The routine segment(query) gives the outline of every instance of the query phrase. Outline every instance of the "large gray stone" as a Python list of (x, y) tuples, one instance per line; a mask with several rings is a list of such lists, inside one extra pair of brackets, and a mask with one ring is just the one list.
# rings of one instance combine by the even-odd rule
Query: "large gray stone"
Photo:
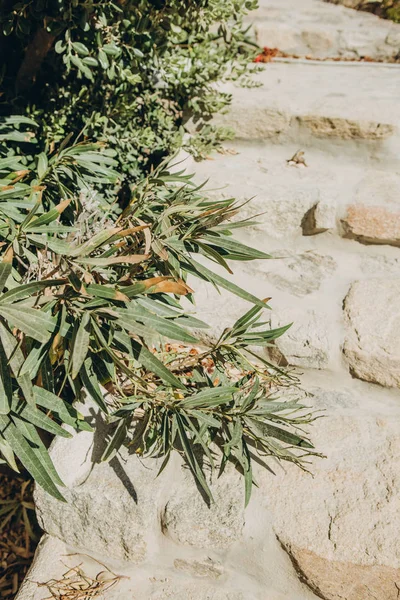
[[(92, 464), (93, 457), (100, 455), (96, 442), (90, 443), (90, 434), (77, 434), (71, 443), (63, 438), (56, 441), (51, 454), (56, 467), (68, 485), (63, 491), (67, 504), (59, 502), (38, 487), (35, 496), (38, 518), (43, 529), (48, 533), (79, 549), (132, 563), (142, 563), (151, 554), (155, 539), (161, 539), (165, 536), (178, 542), (202, 548), (227, 548), (240, 538), (244, 522), (243, 503), (243, 488), (240, 475), (231, 464), (227, 466), (227, 476), (209, 481), (216, 501), (209, 506), (200, 493), (191, 473), (176, 454), (161, 475), (157, 477), (162, 459), (143, 459), (129, 453), (124, 447), (118, 456), (109, 463)], [(87, 465), (74, 477), (75, 469), (70, 468), (75, 462)]]
[(344, 312), (347, 331), (344, 347), (344, 353), (352, 373), (358, 378), (390, 387), (400, 387), (400, 279), (396, 278), (374, 279), (356, 282), (352, 285), (344, 303)]
[[(152, 461), (145, 465), (134, 455), (124, 464), (126, 453), (122, 459), (115, 459), (109, 463), (95, 464), (92, 469), (89, 462), (89, 471), (84, 479), (78, 478), (69, 482), (69, 487), (62, 490), (67, 502), (66, 504), (59, 502), (38, 487), (35, 496), (37, 512), (41, 527), (48, 533), (79, 549), (97, 553), (111, 558), (138, 563), (143, 561), (147, 555), (149, 535), (158, 522), (158, 508), (157, 503), (160, 485), (156, 480), (158, 461)], [(84, 447), (78, 433), (73, 444), (65, 446), (65, 451), (73, 450), (80, 455), (80, 460), (85, 460), (90, 461), (91, 451)], [(61, 472), (66, 469), (64, 464), (53, 455), (54, 462)], [(56, 447), (60, 448), (58, 441)]]
[(184, 479), (167, 501), (161, 516), (161, 524), (164, 534), (176, 542), (182, 544), (201, 548), (218, 549), (227, 549), (242, 537), (244, 522), (244, 489), (240, 474), (235, 469), (232, 465), (227, 465), (227, 472), (225, 476), (213, 480), (212, 487), (215, 503), (209, 506), (204, 500), (187, 469), (184, 472)]

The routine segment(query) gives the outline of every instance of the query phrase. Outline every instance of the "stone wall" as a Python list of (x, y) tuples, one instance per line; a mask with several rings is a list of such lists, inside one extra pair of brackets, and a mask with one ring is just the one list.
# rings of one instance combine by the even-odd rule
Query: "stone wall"
[[(296, 368), (311, 405), (325, 416), (313, 424), (312, 437), (317, 449), (327, 456), (310, 464), (311, 476), (292, 466), (271, 465), (275, 474), (261, 469), (256, 472), (258, 486), (246, 511), (243, 507), (242, 481), (234, 469), (212, 482), (216, 503), (209, 507), (204, 503), (187, 469), (176, 458), (158, 479), (156, 460), (143, 460), (124, 451), (108, 465), (92, 463), (98, 451), (96, 438), (83, 431), (70, 440), (60, 439), (53, 445), (52, 456), (68, 487), (64, 506), (37, 488), (36, 497), (39, 520), (49, 537), (44, 540), (31, 579), (44, 580), (59, 571), (63, 553), (80, 552), (101, 560), (128, 577), (107, 594), (107, 600), (316, 600), (398, 600), (400, 592), (400, 249), (400, 65), (299, 61), (269, 63), (260, 77), (263, 86), (255, 89), (225, 88), (233, 94), (232, 110), (219, 121), (236, 127), (237, 139), (226, 152), (194, 165), (187, 159), (188, 170), (196, 170), (199, 181), (209, 179), (210, 194), (254, 200), (243, 208), (242, 217), (259, 214), (256, 225), (241, 234), (241, 240), (273, 255), (270, 260), (235, 265), (235, 281), (259, 297), (272, 297), (271, 325), (295, 323), (269, 352), (270, 359)], [(324, 20), (314, 23), (322, 8), (329, 35), (334, 31), (353, 36), (355, 48), (365, 43), (366, 19), (374, 25), (368, 34), (383, 30), (378, 18), (325, 4), (316, 0), (264, 0), (257, 16), (259, 36), (268, 29), (268, 14), (277, 38), (285, 33), (289, 8), (292, 27), (300, 31), (322, 31)], [(247, 308), (246, 303), (195, 282), (199, 315), (210, 322), (214, 336)], [(399, 52), (400, 26), (388, 24), (393, 45), (376, 43), (376, 59), (389, 47)], [(29, 579), (18, 600), (39, 600), (46, 597)], [(292, 159), (298, 150), (304, 152), (305, 165)]]

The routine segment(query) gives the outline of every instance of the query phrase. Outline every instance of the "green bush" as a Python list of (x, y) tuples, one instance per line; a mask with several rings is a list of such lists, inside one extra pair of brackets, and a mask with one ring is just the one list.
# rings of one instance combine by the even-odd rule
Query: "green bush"
[[(16, 470), (20, 462), (49, 493), (62, 500), (61, 483), (38, 431), (69, 437), (65, 424), (79, 431), (92, 429), (75, 408), (74, 401), (90, 395), (109, 425), (101, 460), (110, 460), (125, 442), (139, 454), (168, 458), (174, 449), (184, 456), (203, 491), (212, 499), (203, 464), (222, 469), (231, 460), (244, 475), (247, 503), (252, 488), (252, 455), (271, 456), (305, 466), (305, 456), (314, 454), (311, 443), (299, 427), (313, 419), (296, 395), (279, 401), (279, 389), (294, 383), (291, 377), (254, 354), (254, 346), (267, 347), (288, 328), (273, 329), (259, 317), (268, 304), (213, 271), (213, 264), (232, 273), (227, 261), (265, 259), (269, 256), (235, 241), (233, 233), (250, 222), (235, 220), (239, 208), (233, 199), (213, 201), (182, 171), (173, 171), (159, 158), (180, 143), (181, 112), (186, 108), (207, 116), (228, 102), (212, 89), (211, 82), (225, 74), (236, 76), (245, 69), (235, 58), (250, 57), (239, 26), (242, 13), (254, 3), (241, 1), (95, 2), (37, 1), (2, 4), (2, 21), (8, 47), (3, 72), (0, 137), (0, 454)], [(180, 306), (182, 296), (194, 302), (189, 275), (230, 291), (250, 303), (250, 310), (214, 342), (198, 351), (196, 331), (208, 326)], [(201, 144), (210, 143), (203, 130)]]
[[(82, 130), (87, 138), (106, 141), (108, 147), (113, 149), (121, 170), (131, 179), (135, 179), (181, 145), (186, 115), (199, 119), (199, 126), (229, 103), (229, 96), (218, 91), (213, 83), (226, 79), (249, 79), (249, 64), (256, 53), (255, 45), (250, 43), (242, 26), (243, 16), (256, 6), (256, 0), (138, 0), (94, 1), (82, 0), (25, 0), (21, 2), (2, 2), (0, 10), (3, 33), (1, 42), (3, 93), (0, 99), (2, 112), (28, 114), (39, 124), (41, 143), (50, 147), (62, 141), (66, 135), (78, 135)], [(230, 133), (208, 125), (207, 139), (216, 145)]]

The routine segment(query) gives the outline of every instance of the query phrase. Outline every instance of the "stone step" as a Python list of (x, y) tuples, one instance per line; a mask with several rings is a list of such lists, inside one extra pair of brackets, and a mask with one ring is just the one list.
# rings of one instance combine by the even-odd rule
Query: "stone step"
[[(235, 234), (241, 241), (272, 255), (276, 260), (245, 263), (232, 263), (234, 282), (259, 297), (272, 297), (272, 326), (280, 326), (294, 321), (292, 329), (275, 343), (287, 363), (303, 368), (328, 369), (344, 377), (349, 371), (349, 364), (342, 352), (347, 333), (342, 304), (354, 281), (396, 278), (400, 277), (400, 213), (400, 167), (390, 172), (368, 165), (356, 159), (351, 163), (346, 158), (313, 149), (305, 150), (305, 165), (287, 162), (299, 148), (293, 144), (279, 145), (232, 143), (226, 155), (214, 154), (211, 159), (194, 165), (198, 183), (208, 180), (206, 191), (217, 197), (235, 197), (241, 202), (252, 199), (241, 208), (240, 218), (250, 218), (256, 214), (256, 224)], [(246, 309), (246, 303), (227, 293), (220, 295), (210, 287), (191, 281), (191, 285), (196, 291), (199, 316), (210, 324), (215, 335), (233, 323)]]
[(287, 53), (303, 56), (309, 55), (317, 58), (338, 57), (356, 59), (364, 56), (374, 60), (391, 61), (400, 55), (400, 25), (364, 12), (358, 12), (348, 8), (327, 4), (319, 0), (261, 0), (259, 9), (250, 14), (249, 21), (254, 23), (258, 43), (262, 46), (279, 49)]
[(282, 143), (292, 142), (305, 147), (329, 148), (331, 152), (351, 154), (352, 160), (358, 155), (362, 158), (399, 162), (400, 152), (400, 113), (398, 100), (400, 93), (400, 65), (324, 62), (292, 61), (269, 63), (256, 78), (261, 87), (247, 89), (228, 84), (222, 85), (220, 89), (233, 95), (232, 107), (229, 112), (217, 118), (215, 122), (235, 129), (237, 139), (258, 142)]
[[(215, 154), (208, 160), (192, 165), (199, 182), (209, 180), (207, 188), (212, 194), (224, 197), (234, 197), (241, 201), (252, 198), (241, 210), (241, 218), (259, 214), (251, 235), (258, 237), (263, 245), (275, 248), (283, 242), (300, 243), (302, 237), (305, 244), (310, 242), (309, 235), (325, 241), (337, 238), (336, 245), (348, 248), (347, 240), (352, 239), (364, 244), (400, 246), (400, 165), (388, 171), (385, 164), (368, 164), (355, 158), (353, 162), (349, 162), (346, 157), (312, 149), (305, 149), (293, 143), (277, 146), (233, 142), (226, 146), (226, 154)], [(365, 252), (364, 246), (357, 244), (359, 251)], [(326, 232), (330, 235), (319, 236)]]

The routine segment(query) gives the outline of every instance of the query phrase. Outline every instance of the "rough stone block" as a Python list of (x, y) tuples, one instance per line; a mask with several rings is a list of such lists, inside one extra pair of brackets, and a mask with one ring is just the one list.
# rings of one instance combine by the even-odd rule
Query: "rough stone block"
[(347, 213), (342, 222), (344, 226), (345, 233), (345, 237), (353, 238), (365, 243), (376, 244), (387, 244), (395, 246), (400, 246), (400, 210), (392, 210), (383, 206), (374, 206), (352, 205), (347, 208)]
[(344, 353), (352, 373), (358, 378), (389, 387), (400, 387), (400, 278), (389, 278), (387, 279), (373, 279), (357, 282), (352, 285), (344, 303), (344, 313), (347, 331), (344, 347)]
[(366, 397), (356, 397), (339, 390), (328, 392), (315, 390), (315, 406), (327, 409), (329, 416), (316, 422), (312, 439), (319, 450), (325, 453), (328, 458), (314, 461), (311, 469), (313, 477), (290, 466), (271, 481), (261, 478), (260, 484), (279, 539), (293, 560), (303, 580), (318, 597), (328, 600), (397, 600), (400, 577), (400, 544), (398, 534), (400, 526), (400, 475), (397, 466), (400, 449), (400, 411), (398, 407), (383, 407), (367, 414), (363, 409)]
[(306, 311), (302, 309), (289, 309), (285, 311), (273, 311), (271, 317), (271, 324), (273, 328), (293, 323), (290, 329), (281, 337), (274, 341), (274, 347), (269, 352), (272, 359), (280, 365), (291, 365), (306, 368), (322, 369), (328, 366), (330, 354), (330, 339), (328, 327), (329, 319), (327, 314), (318, 314), (315, 310)]

